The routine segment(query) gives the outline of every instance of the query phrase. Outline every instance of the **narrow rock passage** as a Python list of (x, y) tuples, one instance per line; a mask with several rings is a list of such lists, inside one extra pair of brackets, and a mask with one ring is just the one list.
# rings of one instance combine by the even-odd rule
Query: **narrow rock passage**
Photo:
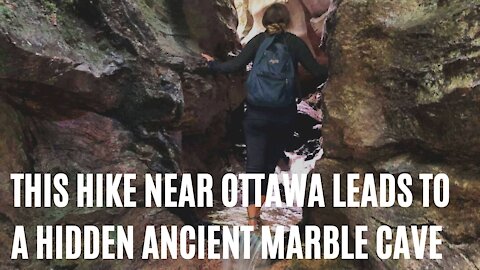
[[(308, 174), (315, 167), (315, 163), (320, 160), (323, 154), (321, 147), (322, 137), (312, 138), (312, 131), (318, 130), (321, 126), (322, 119), (320, 110), (317, 111), (305, 102), (301, 102), (298, 107), (299, 113), (299, 118), (304, 118), (308, 121), (299, 121), (301, 127), (297, 128), (294, 145), (299, 148), (291, 152), (286, 152), (287, 157), (290, 159), (290, 171), (282, 171), (277, 167), (276, 172), (282, 180), (281, 174)], [(240, 270), (255, 269), (285, 269), (285, 263), (289, 265), (289, 261), (279, 261), (261, 260), (261, 253), (262, 249), (261, 242), (261, 238), (255, 234), (250, 237), (250, 259), (228, 260), (223, 260), (215, 267), (230, 270), (239, 269)], [(261, 216), (264, 226), (270, 226), (270, 230), (274, 230), (276, 226), (284, 226), (286, 231), (289, 231), (289, 226), (298, 224), (302, 218), (302, 207), (293, 207), (277, 206), (275, 207), (263, 207)], [(210, 222), (220, 225), (235, 226), (247, 225), (248, 222), (246, 212), (246, 208), (239, 205), (232, 208), (226, 208), (218, 201), (215, 207), (208, 213), (206, 219)], [(309, 136), (304, 136), (304, 133), (309, 133)], [(242, 237), (241, 242), (241, 247), (244, 240)], [(241, 191), (241, 187), (239, 187), (239, 194)]]
[[(320, 160), (323, 154), (321, 147), (322, 137), (317, 139), (305, 140), (299, 149), (292, 152), (285, 152), (290, 160), (290, 171), (281, 171), (278, 166), (275, 172), (279, 175), (279, 179), (282, 179), (281, 174), (308, 174), (315, 166), (316, 161)], [(302, 218), (302, 209), (299, 207), (288, 207), (280, 206), (278, 207), (263, 207), (261, 217), (264, 225), (273, 226), (290, 226), (299, 223)], [(232, 208), (224, 208), (220, 202), (207, 216), (208, 221), (216, 224), (236, 226), (247, 224), (246, 208), (239, 205)], [(305, 102), (301, 102), (298, 107), (300, 117), (306, 117), (314, 120), (312, 125), (305, 128), (313, 130), (318, 128), (322, 120), (321, 111), (316, 111)], [(302, 140), (301, 135), (297, 133), (297, 139)]]

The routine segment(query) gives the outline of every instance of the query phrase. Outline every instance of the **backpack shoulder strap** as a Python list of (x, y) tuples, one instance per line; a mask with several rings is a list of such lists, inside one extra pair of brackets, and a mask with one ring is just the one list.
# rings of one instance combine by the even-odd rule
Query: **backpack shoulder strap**
[(274, 35), (270, 36), (267, 36), (264, 41), (263, 40), (256, 53), (254, 63), (257, 63), (263, 55), (268, 48), (272, 45), (275, 40), (275, 36)]

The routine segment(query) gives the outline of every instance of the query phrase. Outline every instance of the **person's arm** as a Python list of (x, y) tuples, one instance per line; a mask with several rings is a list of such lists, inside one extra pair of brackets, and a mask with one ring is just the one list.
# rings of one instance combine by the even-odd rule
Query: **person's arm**
[(226, 62), (210, 61), (208, 66), (213, 70), (219, 72), (225, 73), (229, 73), (239, 71), (245, 68), (249, 63), (253, 61), (257, 50), (264, 38), (263, 34), (260, 34), (255, 37), (249, 42), (247, 44), (243, 49), (239, 55), (230, 60)]
[(324, 82), (328, 79), (328, 67), (324, 65), (320, 65), (317, 61), (304, 41), (297, 37), (295, 44), (297, 51), (297, 56), (299, 61), (304, 68), (316, 78)]

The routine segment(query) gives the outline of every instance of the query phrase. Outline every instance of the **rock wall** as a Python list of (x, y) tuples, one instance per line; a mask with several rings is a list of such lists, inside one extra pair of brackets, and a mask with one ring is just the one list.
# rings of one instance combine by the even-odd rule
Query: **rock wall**
[(374, 235), (369, 236), (370, 240), (368, 248), (372, 264), (376, 267), (391, 269), (480, 269), (480, 209), (474, 205), (479, 204), (480, 186), (479, 166), (480, 158), (480, 26), (480, 3), (476, 1), (455, 0), (449, 1), (434, 0), (394, 1), (356, 1), (345, 0), (338, 1), (336, 14), (329, 23), (329, 34), (328, 49), (331, 66), (331, 76), (324, 92), (325, 120), (323, 129), (325, 158), (318, 162), (314, 172), (321, 173), (328, 200), (331, 200), (331, 180), (333, 172), (388, 172), (396, 174), (409, 171), (414, 176), (421, 172), (446, 173), (450, 176), (450, 205), (444, 209), (421, 207), (421, 183), (414, 181), (413, 191), (417, 199), (412, 208), (312, 209), (305, 209), (305, 222), (319, 224), (367, 224), (372, 232), (382, 224), (393, 226), (416, 224), (434, 224), (443, 226), (442, 245), (443, 260), (393, 260), (381, 261), (375, 256)]
[[(202, 51), (224, 55), (239, 47), (232, 27), (235, 23), (233, 7), (229, 1), (154, 1), (112, 0), (108, 1), (0, 0), (0, 243), (0, 263), (7, 269), (27, 267), (23, 262), (14, 262), (9, 259), (14, 224), (25, 224), (30, 238), (34, 224), (133, 224), (141, 228), (146, 224), (181, 224), (185, 221), (163, 209), (77, 209), (70, 207), (63, 209), (27, 209), (20, 211), (12, 207), (12, 186), (9, 176), (11, 172), (29, 171), (42, 172), (65, 172), (74, 179), (77, 172), (113, 172), (118, 173), (179, 172), (185, 169), (209, 171), (224, 167), (225, 161), (203, 164), (194, 163), (209, 156), (220, 156), (224, 149), (220, 147), (209, 149), (195, 147), (199, 139), (211, 145), (227, 145), (225, 127), (229, 112), (240, 105), (243, 93), (239, 77), (214, 76), (207, 73), (199, 56)], [(57, 261), (35, 261), (32, 269), (67, 267), (75, 267), (79, 262)], [(156, 264), (140, 261), (129, 261), (126, 268), (137, 269), (143, 266), (157, 268)], [(84, 262), (86, 268), (95, 264), (101, 268), (112, 268), (115, 262)], [(195, 262), (168, 262), (162, 262), (162, 268), (172, 264), (192, 266)], [(142, 195), (142, 178), (135, 182), (139, 199)], [(182, 153), (197, 157), (193, 162), (183, 159)], [(75, 197), (75, 183), (70, 183), (71, 199)], [(191, 213), (182, 216), (194, 221)], [(216, 136), (207, 135), (213, 129)], [(138, 238), (143, 234), (138, 229)]]

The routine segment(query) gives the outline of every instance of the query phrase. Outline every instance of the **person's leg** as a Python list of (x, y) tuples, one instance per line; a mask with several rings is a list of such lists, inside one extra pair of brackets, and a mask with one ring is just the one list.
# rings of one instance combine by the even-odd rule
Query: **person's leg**
[[(267, 146), (267, 129), (266, 124), (263, 120), (252, 119), (247, 117), (244, 121), (244, 129), (247, 152), (247, 158), (246, 173), (265, 173), (266, 168)], [(258, 225), (258, 218), (260, 215), (260, 207), (256, 207), (254, 203), (255, 201), (255, 185), (254, 181), (249, 181), (249, 205), (247, 209), (248, 221), (248, 225)], [(265, 200), (262, 196), (262, 205)]]
[(284, 153), (293, 135), (293, 128), (291, 123), (287, 122), (283, 123), (275, 123), (269, 131), (267, 141), (268, 141), (266, 157), (266, 161), (267, 171), (273, 174), (278, 163), (282, 158), (286, 157)]
[[(291, 123), (275, 123), (271, 129), (271, 131), (268, 136), (267, 155), (267, 169), (269, 173), (275, 173), (275, 169), (280, 160), (285, 157), (285, 151), (287, 146), (293, 135), (293, 129)], [(283, 198), (283, 189), (284, 188), (280, 187), (281, 192)], [(268, 186), (268, 177), (266, 182), (265, 180), (265, 185)]]

